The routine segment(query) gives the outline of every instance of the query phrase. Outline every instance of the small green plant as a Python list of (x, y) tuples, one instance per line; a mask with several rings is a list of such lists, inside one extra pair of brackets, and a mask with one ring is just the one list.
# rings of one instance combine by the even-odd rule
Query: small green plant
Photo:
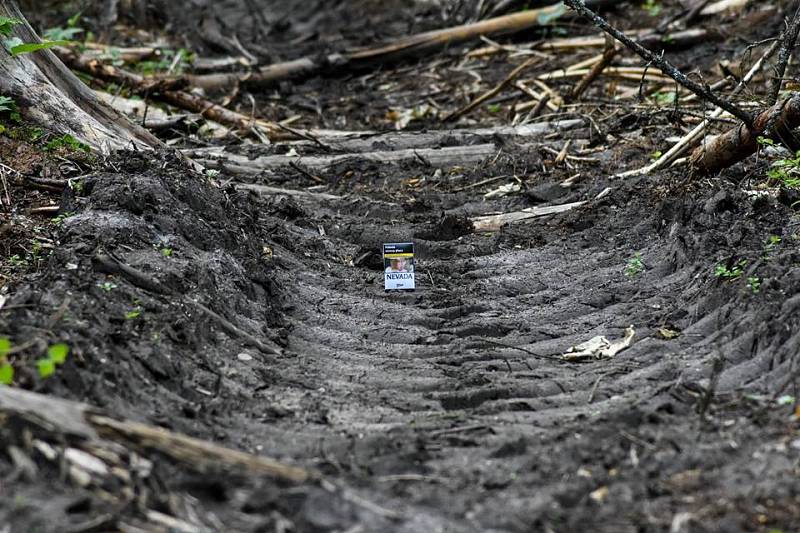
[(652, 97), (656, 104), (660, 106), (672, 105), (677, 101), (678, 97), (677, 93), (674, 91), (664, 92), (660, 91), (653, 94)]
[(660, 159), (663, 154), (661, 151), (655, 151), (650, 154), (651, 161), (655, 161), (659, 159)]
[(5, 37), (10, 37), (12, 34), (15, 26), (22, 23), (22, 21), (18, 19), (4, 16), (0, 16), (0, 36)]
[(12, 17), (0, 16), (0, 37), (2, 37), (3, 45), (12, 56), (15, 56), (49, 48), (71, 44), (71, 41), (65, 40), (47, 40), (37, 43), (26, 43), (17, 37), (12, 36), (13, 32), (15, 26), (22, 24), (21, 20)]
[(194, 62), (195, 55), (184, 48), (178, 50), (164, 49), (159, 51), (160, 58), (155, 60), (140, 61), (135, 67), (143, 74), (150, 75), (170, 70), (175, 74), (181, 74), (186, 67)]
[(762, 280), (756, 276), (752, 276), (747, 278), (747, 285), (753, 294), (757, 294), (760, 292), (760, 288)]
[(125, 320), (129, 320), (128, 321), (137, 319), (141, 316), (142, 312), (141, 308), (137, 307), (137, 308), (131, 310), (125, 313)]
[(81, 151), (88, 153), (92, 150), (88, 145), (79, 141), (69, 134), (64, 135), (53, 139), (46, 144), (44, 148), (45, 151), (54, 151), (63, 147), (73, 151)]
[(11, 341), (6, 337), (0, 337), (0, 384), (6, 385), (10, 385), (13, 383), (14, 375), (14, 369), (8, 360), (7, 357), (11, 349)]
[(772, 163), (767, 173), (769, 180), (790, 189), (800, 189), (800, 150), (798, 150), (793, 158), (780, 159)]
[(642, 260), (640, 253), (636, 252), (634, 256), (629, 259), (626, 265), (625, 272), (626, 277), (634, 277), (639, 274), (645, 270), (645, 265)]
[[(64, 343), (56, 343), (48, 347), (46, 357), (37, 360), (36, 365), (39, 376), (44, 379), (52, 375), (56, 371), (57, 367), (65, 362), (70, 350), (69, 346)], [(0, 384), (9, 385), (13, 384), (15, 370), (6, 357), (11, 353), (12, 347), (10, 339), (6, 337), (0, 337)]]
[(69, 346), (64, 343), (60, 343), (49, 346), (46, 357), (36, 361), (39, 376), (44, 379), (52, 375), (58, 366), (64, 363), (69, 353)]
[(757, 143), (761, 146), (774, 146), (775, 142), (771, 139), (767, 137), (759, 136), (757, 138)]
[(487, 105), (487, 110), (491, 113), (496, 113), (500, 112), (501, 108), (501, 104), (491, 104)]
[(67, 21), (66, 27), (55, 27), (47, 29), (43, 32), (43, 38), (54, 41), (71, 41), (78, 35), (84, 32), (84, 28), (78, 27), (78, 23), (82, 14), (80, 11), (77, 14), (69, 18)]
[[(21, 123), (21, 116), (15, 100), (10, 97), (0, 95), (0, 114), (5, 114), (12, 122)], [(6, 132), (6, 126), (0, 122), (0, 133)]]
[(98, 287), (105, 292), (109, 293), (110, 292), (117, 288), (117, 286), (114, 282), (107, 281), (100, 284), (98, 284)]
[(29, 265), (29, 261), (25, 258), (16, 254), (11, 256), (7, 258), (8, 264), (12, 267), (19, 267), (17, 268), (25, 267)]
[(173, 253), (173, 249), (169, 247), (163, 247), (159, 249), (161, 254), (164, 258), (168, 258), (172, 257)]
[(51, 223), (56, 226), (61, 226), (66, 219), (72, 217), (76, 213), (70, 212), (66, 212), (64, 213), (59, 215), (55, 217), (51, 220)]
[(729, 268), (727, 265), (721, 263), (716, 265), (714, 272), (714, 275), (719, 278), (729, 281), (735, 281), (743, 276), (744, 268), (747, 264), (747, 260), (742, 259)]
[(9, 97), (0, 95), (0, 112), (7, 112), (16, 110), (16, 104), (13, 98)]
[(767, 250), (770, 250), (776, 247), (782, 242), (782, 238), (780, 236), (776, 235), (770, 235), (767, 239), (765, 246)]
[(645, 0), (641, 7), (652, 17), (658, 16), (662, 9), (660, 4), (655, 0)]

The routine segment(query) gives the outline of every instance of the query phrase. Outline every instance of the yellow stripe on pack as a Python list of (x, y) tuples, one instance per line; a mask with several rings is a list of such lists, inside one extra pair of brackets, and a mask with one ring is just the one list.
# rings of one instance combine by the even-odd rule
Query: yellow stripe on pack
[(386, 258), (411, 258), (415, 255), (412, 253), (387, 253), (383, 255)]

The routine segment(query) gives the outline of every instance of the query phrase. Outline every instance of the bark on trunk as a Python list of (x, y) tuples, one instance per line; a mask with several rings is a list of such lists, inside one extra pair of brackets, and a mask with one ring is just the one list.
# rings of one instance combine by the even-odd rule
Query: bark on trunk
[[(14, 98), (22, 109), (24, 117), (60, 133), (68, 134), (102, 152), (125, 148), (154, 148), (162, 143), (142, 128), (133, 124), (117, 112), (98, 101), (91, 90), (65, 67), (51, 51), (44, 50), (13, 57), (0, 44), (0, 94)], [(15, 35), (25, 42), (39, 42), (40, 40), (13, 0), (0, 0), (0, 15), (16, 18), (24, 22), (15, 27)]]

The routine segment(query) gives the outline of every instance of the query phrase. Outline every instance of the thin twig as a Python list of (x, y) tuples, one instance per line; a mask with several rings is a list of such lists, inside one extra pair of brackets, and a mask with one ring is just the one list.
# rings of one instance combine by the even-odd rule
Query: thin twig
[(800, 31), (800, 4), (791, 23), (783, 33), (776, 66), (775, 67), (775, 77), (770, 86), (769, 99), (768, 101), (771, 106), (777, 102), (782, 84), (784, 74), (789, 60), (795, 47)]
[(443, 122), (453, 120), (471, 111), (487, 100), (498, 94), (502, 91), (516, 79), (522, 71), (529, 67), (536, 62), (541, 61), (541, 58), (534, 57), (527, 60), (509, 73), (506, 78), (493, 88), (477, 98), (470, 103), (458, 110), (442, 118)]
[(588, 19), (594, 24), (621, 42), (645, 60), (659, 67), (663, 73), (691, 91), (740, 119), (748, 128), (752, 128), (752, 119), (751, 115), (730, 102), (722, 99), (710, 91), (707, 86), (703, 86), (690, 79), (661, 55), (657, 55), (631, 39), (623, 33), (610, 25), (607, 21), (586, 7), (584, 0), (564, 0), (565, 4), (569, 6)]
[(612, 40), (607, 45), (602, 57), (580, 81), (573, 89), (565, 100), (567, 103), (579, 100), (583, 93), (589, 86), (611, 63), (614, 58), (617, 54), (617, 49)]

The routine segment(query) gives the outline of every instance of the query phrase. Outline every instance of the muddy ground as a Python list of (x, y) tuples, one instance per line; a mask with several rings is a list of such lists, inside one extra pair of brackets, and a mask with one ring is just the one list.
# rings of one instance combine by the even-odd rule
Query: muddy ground
[[(692, 178), (685, 166), (623, 180), (613, 174), (644, 165), (666, 139), (686, 131), (681, 119), (632, 101), (615, 102), (606, 79), (593, 88), (586, 106), (535, 121), (581, 119), (580, 124), (535, 138), (492, 135), (496, 153), (477, 162), (433, 165), (423, 157), (389, 163), (356, 156), (313, 171), (284, 166), (243, 178), (224, 165), (231, 153), (260, 157), (288, 152), (288, 145), (231, 145), (218, 157), (220, 174), (198, 172), (174, 151), (125, 153), (87, 159), (63, 153), (79, 170), (42, 162), (20, 171), (79, 175), (82, 186), (35, 193), (13, 180), (10, 195), (27, 206), (4, 206), (3, 227), (14, 232), (23, 208), (52, 199), (59, 207), (57, 223), (31, 215), (53, 243), (50, 254), (25, 265), (9, 264), (9, 257), (30, 255), (30, 235), (3, 249), (6, 302), (0, 310), (0, 332), (22, 349), (13, 355), (18, 387), (90, 404), (115, 417), (140, 421), (309, 469), (346, 490), (334, 493), (313, 483), (291, 485), (261, 476), (200, 471), (153, 453), (154, 475), (132, 495), (119, 487), (79, 487), (61, 469), (34, 455), (39, 472), (22, 476), (9, 454), (0, 453), (0, 531), (167, 531), (144, 510), (156, 510), (208, 531), (526, 531), (795, 531), (800, 529), (800, 438), (795, 408), (800, 337), (800, 223), (789, 191), (762, 195), (769, 158), (752, 158), (718, 176)], [(296, 127), (392, 131), (400, 111), (431, 101), (450, 112), (503, 78), (519, 61), (502, 54), (468, 63), (463, 54), (486, 43), (472, 44), (376, 71), (287, 83), (255, 95), (260, 115), (274, 120), (300, 114)], [(341, 2), (291, 16), (291, 2), (194, 2), (226, 34), (239, 26), (244, 46), (259, 44), (284, 60), (327, 48), (354, 46), (471, 19), (476, 3)], [(675, 62), (711, 77), (718, 59), (739, 56), (748, 43), (774, 35), (786, 3), (775, 2), (700, 23), (724, 28), (726, 39), (674, 51)], [(384, 294), (380, 243), (417, 243), (417, 292)], [(574, 363), (560, 359), (565, 350), (598, 334), (618, 339), (631, 324), (636, 330), (635, 344), (612, 359)], [(566, 213), (521, 221), (490, 232), (473, 231), (469, 217), (583, 200), (588, 202)], [(411, 130), (507, 125), (512, 100), (499, 111), (483, 107), (455, 125), (442, 126), (435, 113), (418, 117)], [(56, 341), (70, 345), (70, 358), (47, 380), (36, 375), (35, 361)], [(169, 12), (174, 42), (211, 55), (214, 48), (189, 30), (191, 18)], [(622, 27), (644, 27), (656, 20), (641, 5), (606, 12)], [(569, 21), (546, 33), (530, 33), (504, 41), (515, 44), (558, 35), (593, 34), (584, 23)], [(236, 187), (240, 181), (334, 196), (263, 194)], [(25, 448), (23, 431), (0, 425), (0, 443)], [(331, 152), (308, 140), (290, 145), (303, 157)], [(509, 182), (521, 185), (518, 193), (487, 199), (483, 194)], [(714, 275), (719, 264), (730, 268), (747, 261), (736, 280)], [(274, 25), (247, 27), (253, 5)], [(566, 140), (572, 139), (570, 167), (554, 160)], [(4, 140), (4, 165), (25, 147)], [(187, 137), (177, 145), (195, 150), (208, 144)], [(214, 313), (247, 335), (231, 334)], [(677, 11), (677, 3), (664, 2), (662, 16)], [(558, 57), (568, 66), (584, 56)], [(579, 172), (571, 188), (559, 183)]]

